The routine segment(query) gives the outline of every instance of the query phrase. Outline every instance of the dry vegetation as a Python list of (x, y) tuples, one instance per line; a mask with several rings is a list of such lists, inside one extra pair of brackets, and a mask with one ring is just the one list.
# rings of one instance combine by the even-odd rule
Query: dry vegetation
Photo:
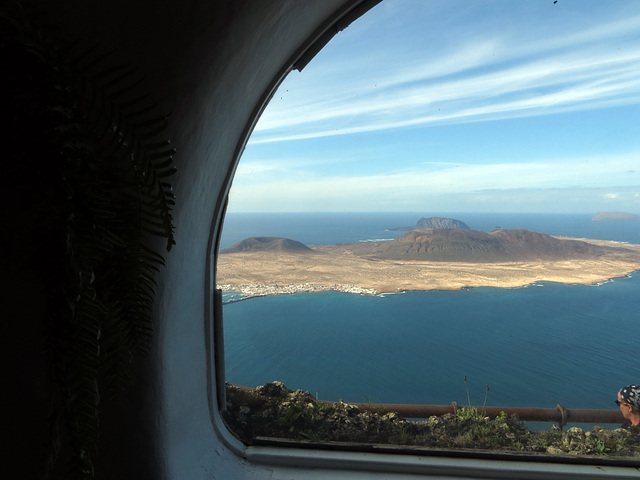
[(319, 402), (308, 392), (288, 390), (282, 382), (274, 382), (254, 389), (227, 385), (227, 410), (222, 414), (232, 431), (246, 444), (263, 443), (272, 439), (281, 439), (318, 445), (344, 444), (377, 445), (400, 445), (412, 448), (426, 448), (432, 450), (485, 450), (534, 455), (573, 456), (579, 455), (629, 457), (636, 459), (640, 457), (640, 436), (637, 427), (612, 429), (596, 427), (590, 432), (574, 427), (563, 431), (555, 425), (548, 431), (532, 432), (515, 416), (509, 417), (503, 413), (495, 418), (486, 417), (473, 408), (460, 408), (457, 413), (431, 417), (422, 421), (409, 421), (392, 412), (376, 411), (375, 407), (363, 412), (356, 406), (340, 402)]

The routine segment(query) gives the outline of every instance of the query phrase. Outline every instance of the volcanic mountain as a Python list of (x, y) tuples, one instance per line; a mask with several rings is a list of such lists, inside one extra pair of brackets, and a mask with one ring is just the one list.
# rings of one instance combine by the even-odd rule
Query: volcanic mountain
[(431, 217), (427, 218), (423, 217), (418, 220), (416, 224), (413, 228), (417, 230), (438, 229), (469, 229), (469, 226), (463, 222), (459, 220), (449, 218), (437, 217)]
[(220, 254), (246, 252), (269, 251), (276, 252), (299, 253), (316, 253), (310, 248), (298, 241), (286, 238), (278, 237), (251, 237), (243, 240), (226, 249), (220, 250)]
[(599, 247), (582, 241), (569, 239), (560, 239), (541, 233), (520, 229), (502, 229), (491, 232), (457, 229), (413, 230), (391, 241), (376, 244), (370, 255), (374, 258), (397, 260), (407, 260), (471, 262), (504, 262), (530, 260), (562, 260), (598, 257), (604, 253), (604, 247)]
[(456, 219), (439, 217), (422, 217), (417, 222), (415, 226), (411, 227), (396, 227), (389, 230), (402, 231), (418, 230), (437, 229), (469, 229), (468, 225), (461, 221)]

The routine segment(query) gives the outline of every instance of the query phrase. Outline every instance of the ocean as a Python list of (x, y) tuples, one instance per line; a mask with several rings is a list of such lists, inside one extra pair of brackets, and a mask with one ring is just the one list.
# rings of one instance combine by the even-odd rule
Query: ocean
[[(327, 292), (258, 297), (224, 305), (226, 381), (253, 387), (278, 379), (290, 388), (307, 390), (321, 399), (355, 402), (437, 404), (467, 404), (467, 391), (473, 404), (498, 406), (521, 406), (553, 408), (559, 403), (568, 408), (615, 409), (616, 392), (624, 385), (640, 382), (640, 272), (597, 285), (571, 285), (545, 282), (514, 289), (480, 287), (456, 291), (434, 291), (372, 296)], [(389, 229), (414, 225), (421, 216), (442, 216), (463, 220), (471, 229), (524, 228), (553, 235), (611, 240), (640, 244), (640, 222), (593, 222), (590, 215), (423, 213), (353, 213), (229, 214), (225, 220), (221, 249), (250, 236), (280, 236), (295, 239), (308, 245), (343, 243), (395, 238), (405, 232)]]

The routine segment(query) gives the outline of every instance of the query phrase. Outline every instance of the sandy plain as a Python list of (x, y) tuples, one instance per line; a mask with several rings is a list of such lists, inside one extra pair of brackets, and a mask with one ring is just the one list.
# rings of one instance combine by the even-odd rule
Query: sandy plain
[(398, 293), (403, 291), (450, 290), (484, 286), (511, 288), (521, 287), (542, 281), (576, 284), (598, 284), (614, 278), (624, 277), (640, 268), (640, 246), (609, 241), (578, 239), (597, 245), (609, 247), (604, 255), (593, 259), (491, 263), (405, 261), (376, 259), (366, 255), (367, 246), (360, 244), (310, 246), (316, 253), (260, 252), (249, 252), (222, 254), (218, 256), (217, 282), (222, 291), (242, 291), (242, 297), (312, 291), (333, 290), (364, 294)]

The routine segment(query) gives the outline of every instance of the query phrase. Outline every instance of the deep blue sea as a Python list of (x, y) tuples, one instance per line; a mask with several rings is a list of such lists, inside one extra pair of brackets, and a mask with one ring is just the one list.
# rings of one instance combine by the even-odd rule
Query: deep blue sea
[[(333, 292), (259, 297), (224, 305), (226, 381), (254, 387), (278, 379), (290, 388), (308, 390), (322, 399), (355, 402), (445, 404), (455, 401), (466, 405), (468, 388), (472, 404), (481, 405), (487, 393), (487, 405), (554, 408), (559, 402), (568, 408), (615, 408), (616, 392), (624, 385), (640, 382), (640, 272), (595, 286), (571, 285), (544, 282), (518, 289), (473, 288), (462, 291), (430, 291), (378, 296), (365, 296)], [(354, 242), (396, 237), (405, 232), (388, 231), (389, 227), (412, 226), (421, 216), (445, 216), (462, 220), (473, 229), (524, 228), (553, 235), (613, 240), (640, 244), (640, 222), (593, 222), (590, 215), (489, 214), (433, 213), (228, 214), (225, 221), (221, 249), (250, 236), (284, 236), (310, 245)]]

